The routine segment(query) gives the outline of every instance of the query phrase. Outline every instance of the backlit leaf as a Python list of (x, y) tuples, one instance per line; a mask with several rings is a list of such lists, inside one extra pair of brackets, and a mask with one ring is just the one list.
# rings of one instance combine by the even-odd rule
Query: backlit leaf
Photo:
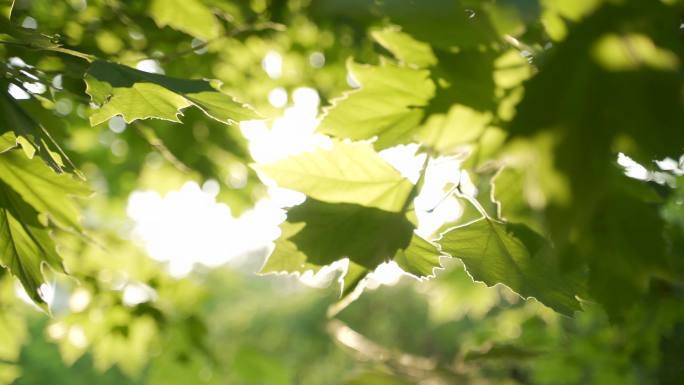
[(561, 269), (550, 245), (540, 236), (522, 225), (506, 224), (483, 218), (471, 223), (456, 227), (444, 233), (439, 241), (442, 251), (456, 258), (461, 259), (474, 280), (485, 282), (489, 287), (501, 282), (526, 298), (533, 297), (557, 311), (569, 315), (581, 308), (575, 296), (581, 293), (581, 282), (578, 278), (566, 273)]
[(293, 156), (271, 164), (254, 166), (276, 181), (279, 186), (299, 191), (318, 200), (333, 203), (353, 203), (389, 211), (400, 211), (404, 206), (413, 188), (412, 184), (384, 160), (366, 143), (349, 143), (335, 142), (332, 149), (320, 148), (314, 151)]
[(393, 54), (397, 59), (406, 64), (414, 65), (422, 68), (431, 66), (438, 63), (430, 45), (416, 40), (411, 36), (395, 28), (390, 27), (382, 30), (374, 31), (371, 36), (381, 45)]
[(38, 221), (38, 213), (8, 186), (0, 182), (0, 259), (2, 266), (8, 269), (13, 275), (19, 279), (30, 298), (36, 303), (46, 308), (45, 301), (40, 294), (41, 285), (46, 283), (43, 273), (43, 269), (46, 264), (60, 273), (64, 271), (61, 259), (55, 250), (55, 246), (48, 233), (48, 229)]
[(380, 149), (403, 143), (407, 143), (413, 141), (413, 129), (418, 126), (423, 116), (421, 107), (426, 105), (434, 93), (435, 87), (430, 79), (428, 71), (398, 66), (385, 61), (378, 66), (363, 65), (349, 61), (348, 68), (350, 73), (361, 85), (360, 89), (352, 91), (333, 101), (333, 105), (327, 109), (319, 128), (320, 132), (338, 137), (349, 138), (356, 140), (378, 138), (374, 145)]
[(221, 26), (216, 18), (208, 7), (199, 0), (153, 0), (150, 6), (149, 13), (155, 21), (160, 27), (168, 26), (198, 38), (208, 40), (217, 37), (221, 31)]
[(67, 174), (58, 175), (38, 159), (28, 159), (19, 151), (14, 150), (0, 154), (0, 180), (22, 196), (23, 200), (40, 213), (46, 214), (60, 225), (76, 229), (80, 229), (78, 209), (72, 200), (71, 196), (88, 196), (91, 192), (86, 184)]
[(100, 108), (94, 111), (90, 117), (90, 125), (97, 125), (117, 115), (121, 115), (128, 123), (140, 119), (155, 118), (178, 122), (181, 110), (192, 105), (196, 106), (209, 116), (225, 124), (234, 124), (240, 120), (254, 119), (258, 117), (251, 108), (239, 102), (235, 98), (220, 91), (218, 83), (202, 80), (179, 79), (157, 74), (144, 72), (118, 64), (102, 61), (96, 61), (90, 67), (85, 77), (87, 87), (86, 91)]

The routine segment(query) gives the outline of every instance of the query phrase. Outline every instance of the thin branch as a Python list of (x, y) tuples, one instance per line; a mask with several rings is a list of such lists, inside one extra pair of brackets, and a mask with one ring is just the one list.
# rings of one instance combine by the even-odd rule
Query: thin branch
[(394, 371), (408, 377), (419, 380), (424, 380), (432, 376), (447, 376), (451, 379), (456, 379), (465, 383), (467, 379), (466, 375), (458, 370), (455, 365), (442, 363), (436, 358), (419, 356), (391, 349), (381, 345), (373, 341), (349, 327), (348, 325), (337, 319), (331, 319), (326, 326), (326, 330), (338, 343), (354, 352), (366, 360), (386, 365)]

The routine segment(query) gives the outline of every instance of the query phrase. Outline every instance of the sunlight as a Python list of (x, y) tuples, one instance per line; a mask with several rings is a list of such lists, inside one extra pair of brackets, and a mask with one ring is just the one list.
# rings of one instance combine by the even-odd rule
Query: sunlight
[(269, 51), (264, 57), (262, 61), (262, 67), (269, 77), (273, 79), (279, 79), (282, 75), (282, 71), (283, 61), (282, 56), (278, 53), (274, 51)]
[(187, 182), (180, 190), (170, 192), (163, 197), (155, 192), (135, 192), (129, 197), (128, 208), (128, 215), (135, 223), (133, 234), (144, 245), (150, 257), (161, 262), (167, 262), (170, 274), (177, 277), (186, 276), (196, 263), (212, 267), (219, 266), (242, 254), (265, 247), (278, 236), (277, 226), (284, 218), (284, 213), (280, 212), (278, 207), (267, 201), (257, 203), (254, 209), (237, 218), (233, 218), (229, 206), (216, 202), (214, 195), (204, 191), (194, 182)]

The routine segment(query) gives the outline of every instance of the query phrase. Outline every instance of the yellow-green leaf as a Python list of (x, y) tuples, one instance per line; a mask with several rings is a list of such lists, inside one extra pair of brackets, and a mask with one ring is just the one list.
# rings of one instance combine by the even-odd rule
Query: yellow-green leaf
[(356, 140), (368, 139), (378, 136), (374, 146), (380, 149), (413, 141), (413, 129), (419, 125), (423, 115), (422, 109), (434, 95), (435, 87), (429, 76), (429, 71), (399, 66), (384, 61), (380, 66), (361, 65), (350, 61), (347, 66), (351, 76), (360, 83), (360, 89), (351, 91), (333, 101), (333, 105), (327, 108), (319, 129), (323, 133), (338, 137)]
[(402, 210), (414, 186), (374, 151), (370, 145), (363, 143), (349, 143), (335, 142), (331, 149), (320, 148), (312, 152), (303, 153), (271, 164), (254, 166), (257, 170), (261, 171), (274, 180), (282, 187), (299, 191), (318, 200), (334, 203), (352, 203), (394, 212)]
[(505, 224), (486, 218), (482, 218), (473, 222), (453, 228), (444, 233), (438, 242), (442, 250), (453, 257), (461, 259), (474, 280), (481, 281), (491, 286), (501, 283), (507, 286), (525, 298), (533, 297), (562, 314), (570, 315), (581, 307), (575, 296), (582, 293), (582, 283), (578, 277), (562, 270), (550, 245), (540, 236), (523, 225)]
[(206, 40), (217, 37), (221, 31), (221, 26), (212, 11), (199, 0), (153, 0), (150, 6), (149, 13), (155, 21), (160, 27), (169, 26), (175, 29), (186, 33), (192, 36)]

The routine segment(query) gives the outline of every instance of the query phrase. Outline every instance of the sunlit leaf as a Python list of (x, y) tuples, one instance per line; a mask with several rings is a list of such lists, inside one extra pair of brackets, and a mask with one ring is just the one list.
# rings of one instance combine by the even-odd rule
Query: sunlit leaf
[(226, 124), (235, 124), (237, 121), (258, 118), (252, 109), (217, 89), (218, 84), (203, 80), (193, 80), (179, 79), (141, 71), (118, 64), (102, 61), (96, 61), (90, 67), (85, 77), (87, 87), (86, 91), (100, 107), (91, 114), (90, 119), (91, 125), (97, 125), (117, 115), (121, 115), (128, 123), (140, 119), (155, 118), (178, 122), (181, 110), (192, 105), (197, 106), (209, 116)]
[(393, 260), (406, 272), (418, 278), (429, 278), (434, 277), (436, 269), (441, 268), (440, 258), (442, 254), (435, 245), (414, 233), (407, 248), (403, 250), (399, 250)]
[(17, 139), (14, 133), (15, 132), (5, 132), (4, 134), (0, 135), (0, 153), (3, 153), (9, 150), (17, 147)]
[(221, 31), (221, 26), (209, 8), (199, 0), (153, 0), (150, 5), (149, 13), (155, 21), (160, 27), (168, 26), (201, 39), (208, 40), (217, 37)]
[(83, 197), (88, 195), (92, 192), (83, 181), (78, 180), (67, 174), (58, 175), (38, 159), (28, 159), (20, 151), (8, 151), (0, 155), (0, 181), (9, 186), (20, 195), (29, 204), (40, 213), (46, 214), (60, 225), (80, 230), (79, 218), (79, 210), (73, 201), (72, 196), (79, 196)]
[(349, 138), (357, 140), (377, 137), (375, 147), (380, 149), (403, 143), (407, 143), (413, 141), (413, 130), (421, 121), (424, 112), (418, 107), (425, 106), (434, 93), (434, 85), (429, 78), (429, 71), (399, 66), (386, 62), (378, 66), (362, 65), (349, 61), (348, 66), (350, 75), (362, 85), (360, 89), (349, 92), (340, 98), (333, 100), (333, 105), (327, 108), (319, 129), (323, 133), (338, 137)]
[(413, 187), (411, 183), (377, 154), (370, 145), (363, 143), (349, 143), (335, 142), (332, 149), (319, 148), (313, 152), (302, 153), (274, 163), (255, 167), (277, 182), (279, 186), (299, 191), (318, 200), (333, 203), (352, 203), (382, 209), (388, 211), (400, 211), (404, 207)]
[(44, 266), (49, 266), (60, 273), (64, 271), (61, 259), (55, 250), (55, 246), (49, 235), (47, 228), (38, 221), (38, 213), (7, 185), (0, 183), (0, 243), (1, 247), (0, 260), (3, 266), (19, 279), (28, 295), (36, 303), (46, 308), (45, 301), (40, 295), (41, 285), (47, 283), (43, 274)]
[(578, 277), (574, 277), (561, 269), (551, 247), (542, 237), (522, 225), (506, 224), (483, 218), (474, 222), (454, 228), (444, 233), (438, 242), (445, 253), (462, 260), (474, 280), (482, 281), (491, 286), (502, 283), (511, 288), (525, 298), (532, 297), (559, 312), (568, 315), (581, 308), (575, 296), (582, 293), (581, 282)]
[(392, 258), (397, 251), (408, 247), (412, 236), (413, 227), (403, 214), (347, 203), (331, 204), (308, 198), (305, 203), (295, 207), (288, 212), (288, 223), (305, 225), (288, 238), (302, 252), (307, 256), (307, 261), (319, 265), (327, 265), (335, 261), (346, 257), (363, 266), (373, 269), (379, 264)]
[(475, 143), (481, 138), (492, 118), (491, 114), (487, 113), (482, 113), (465, 106), (459, 105), (455, 105), (445, 114), (432, 114), (420, 129), (417, 134), (422, 143), (443, 154), (453, 153), (463, 145)]
[[(75, 168), (62, 150), (54, 144), (47, 130), (23, 107), (4, 90), (0, 90), (0, 111), (2, 111), (2, 115), (0, 115), (0, 130), (6, 147), (13, 139), (16, 145), (21, 144), (21, 147), (27, 157), (31, 158), (37, 153), (52, 169), (59, 170), (67, 169), (73, 171)], [(0, 88), (4, 84), (0, 82)]]
[(393, 54), (397, 59), (406, 64), (415, 65), (419, 67), (428, 67), (438, 63), (430, 45), (416, 40), (409, 35), (395, 28), (390, 27), (382, 30), (374, 31), (371, 36), (381, 45)]

